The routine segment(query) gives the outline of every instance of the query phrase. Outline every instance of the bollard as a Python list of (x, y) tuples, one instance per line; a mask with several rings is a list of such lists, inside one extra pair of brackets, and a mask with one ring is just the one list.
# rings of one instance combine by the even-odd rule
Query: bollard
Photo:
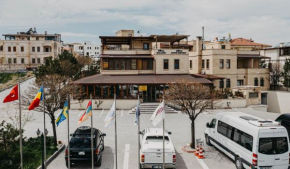
[(199, 149), (199, 153), (198, 158), (200, 159), (204, 159), (203, 152), (203, 148), (201, 146)]

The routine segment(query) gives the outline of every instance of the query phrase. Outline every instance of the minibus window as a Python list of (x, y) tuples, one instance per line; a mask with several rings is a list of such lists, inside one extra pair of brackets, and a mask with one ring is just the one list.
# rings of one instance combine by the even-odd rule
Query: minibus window
[(218, 129), (217, 127), (218, 133), (219, 133), (225, 136), (226, 136), (227, 132), (227, 124), (224, 123), (220, 121), (218, 123)]
[(271, 138), (260, 138), (259, 141), (259, 151), (260, 153), (269, 155), (274, 154), (282, 154), (288, 152), (288, 145), (287, 138), (285, 137), (275, 137)]
[(241, 133), (241, 143), (243, 147), (250, 151), (252, 151), (253, 141), (253, 137), (246, 133), (242, 132)]
[(232, 133), (233, 127), (228, 125), (227, 137), (230, 139), (233, 137), (231, 137)]

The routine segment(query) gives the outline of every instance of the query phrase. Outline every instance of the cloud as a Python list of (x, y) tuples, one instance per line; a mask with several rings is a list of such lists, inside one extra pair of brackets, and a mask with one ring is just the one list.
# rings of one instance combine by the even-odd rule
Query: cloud
[[(281, 0), (278, 2), (271, 0), (244, 0), (240, 1), (226, 0), (158, 0), (85, 0), (81, 1), (61, 0), (1, 0), (0, 13), (0, 31), (8, 28), (13, 29), (28, 28), (32, 26), (55, 29), (59, 30), (61, 28), (66, 29), (59, 31), (65, 33), (63, 36), (72, 37), (96, 37), (95, 33), (100, 34), (112, 35), (115, 30), (122, 29), (124, 25), (119, 23), (126, 23), (124, 27), (133, 29), (139, 28), (148, 33), (153, 34), (162, 34), (171, 33), (190, 34), (192, 39), (201, 34), (201, 27), (205, 26), (207, 41), (217, 36), (221, 37), (226, 36), (231, 33), (233, 37), (253, 38), (256, 42), (267, 43), (274, 45), (282, 41), (289, 41), (290, 37), (287, 29), (290, 27), (290, 14), (288, 9), (290, 5), (290, 0)], [(75, 30), (74, 27), (80, 27), (80, 25), (89, 25), (89, 29), (81, 30), (83, 29)], [(100, 25), (102, 25), (105, 30), (100, 30)]]

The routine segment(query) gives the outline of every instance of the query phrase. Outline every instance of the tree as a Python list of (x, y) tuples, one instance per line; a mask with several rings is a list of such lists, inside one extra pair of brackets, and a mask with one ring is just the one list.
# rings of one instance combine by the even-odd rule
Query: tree
[(190, 120), (191, 120), (191, 142), (190, 144), (191, 148), (195, 148), (195, 120), (197, 119), (198, 115), (204, 112), (207, 108), (216, 107), (218, 102), (215, 99), (213, 92), (211, 90), (210, 86), (208, 86), (198, 83), (194, 83), (189, 81), (181, 80), (180, 80), (175, 83), (172, 83), (168, 84), (169, 86), (168, 90), (166, 90), (165, 95), (165, 100), (180, 107), (182, 112), (188, 115)]
[(273, 90), (277, 90), (281, 81), (282, 77), (282, 71), (281, 67), (280, 62), (275, 62), (277, 63), (272, 63), (271, 67), (270, 68), (270, 79), (269, 79), (272, 91)]
[(283, 84), (289, 91), (290, 85), (290, 59), (288, 58), (286, 58), (285, 63), (283, 67), (283, 73), (282, 71), (283, 79)]

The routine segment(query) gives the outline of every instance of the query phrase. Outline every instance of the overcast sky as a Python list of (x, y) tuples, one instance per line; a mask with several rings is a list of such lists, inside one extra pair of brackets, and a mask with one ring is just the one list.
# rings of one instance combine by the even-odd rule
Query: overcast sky
[(31, 27), (36, 27), (39, 34), (45, 31), (49, 33), (61, 33), (63, 42), (81, 42), (86, 39), (100, 45), (99, 35), (115, 35), (116, 30), (125, 29), (141, 30), (142, 35), (159, 34), (175, 34), (175, 33), (191, 35), (189, 39), (195, 39), (195, 37), (202, 34), (202, 26), (205, 26), (205, 40), (211, 40), (215, 37), (227, 37), (230, 32), (233, 38), (241, 37), (254, 39), (257, 42), (275, 45), (281, 42), (290, 41), (290, 14), (289, 10), (290, 4), (290, 0), (141, 0), (42, 0), (0, 0), (0, 34), (13, 33), (22, 31), (26, 31)]

